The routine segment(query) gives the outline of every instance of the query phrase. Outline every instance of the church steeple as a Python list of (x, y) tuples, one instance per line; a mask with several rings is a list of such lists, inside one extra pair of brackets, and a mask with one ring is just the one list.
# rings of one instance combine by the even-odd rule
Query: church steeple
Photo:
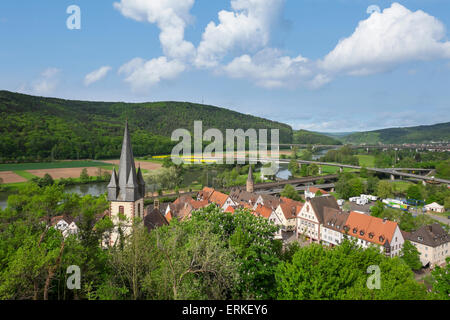
[[(123, 140), (118, 173), (117, 177), (114, 170), (112, 175), (110, 184), (108, 186), (108, 200), (113, 201), (135, 201), (143, 197), (143, 195), (140, 191), (135, 165), (128, 125), (128, 121), (126, 121)], [(114, 188), (117, 189), (115, 193), (113, 192)]]
[(246, 191), (249, 192), (253, 193), (254, 191), (254, 182), (253, 175), (252, 166), (250, 163), (249, 168), (248, 176), (246, 186)]

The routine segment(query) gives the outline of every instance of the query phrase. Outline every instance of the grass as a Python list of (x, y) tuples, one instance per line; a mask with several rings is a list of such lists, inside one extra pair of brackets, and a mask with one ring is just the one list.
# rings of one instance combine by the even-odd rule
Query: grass
[(17, 170), (15, 171), (14, 172), (14, 173), (28, 180), (30, 180), (36, 177), (36, 176), (26, 171), (21, 171)]
[(35, 170), (48, 169), (69, 168), (92, 167), (108, 167), (107, 163), (96, 161), (62, 161), (58, 162), (54, 162), (32, 163), (5, 164), (0, 164), (0, 171), (16, 171)]
[[(391, 183), (394, 189), (394, 191), (399, 192), (405, 193), (411, 185), (415, 185), (414, 184), (413, 182), (403, 181), (395, 181)], [(389, 179), (388, 181), (390, 181)]]
[(371, 168), (375, 167), (375, 157), (370, 155), (357, 155), (357, 156), (359, 160), (359, 164), (360, 166), (371, 167)]

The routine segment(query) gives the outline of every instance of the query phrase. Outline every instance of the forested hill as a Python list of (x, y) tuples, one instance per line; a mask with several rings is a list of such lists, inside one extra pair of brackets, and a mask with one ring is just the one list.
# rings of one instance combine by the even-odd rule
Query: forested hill
[(297, 130), (299, 131), (294, 131), (293, 136), (293, 143), (298, 144), (307, 144), (328, 145), (340, 145), (343, 143), (342, 142), (334, 138), (318, 133), (305, 130)]
[(225, 129), (280, 129), (280, 143), (292, 143), (292, 128), (287, 125), (217, 107), (184, 102), (125, 103), (119, 102), (99, 102), (77, 101), (32, 96), (5, 91), (0, 91), (0, 115), (2, 119), (0, 123), (0, 162), (12, 159), (26, 160), (91, 158), (95, 159), (119, 157), (125, 119), (128, 119), (133, 142), (133, 150), (136, 155), (169, 154), (174, 144), (169, 138), (175, 129), (184, 128), (192, 132), (194, 120), (203, 120), (203, 132), (210, 128), (216, 128), (224, 132)]
[(379, 143), (388, 144), (416, 143), (437, 142), (450, 142), (450, 122), (427, 126), (422, 126), (402, 128), (395, 128), (383, 129), (374, 131), (353, 133), (340, 139), (347, 143), (360, 143), (375, 144)]

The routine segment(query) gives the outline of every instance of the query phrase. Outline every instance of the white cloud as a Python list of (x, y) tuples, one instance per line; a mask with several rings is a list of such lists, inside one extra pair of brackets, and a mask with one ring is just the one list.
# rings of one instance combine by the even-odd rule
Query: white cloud
[(195, 53), (195, 49), (192, 43), (184, 40), (184, 32), (187, 24), (191, 19), (189, 12), (194, 3), (194, 0), (122, 0), (119, 2), (115, 2), (114, 7), (121, 12), (124, 16), (141, 22), (146, 21), (150, 23), (155, 23), (161, 31), (160, 36), (160, 41), (165, 55), (174, 59), (183, 59), (192, 58)]
[(294, 58), (286, 56), (282, 56), (278, 50), (274, 49), (264, 49), (252, 57), (248, 55), (244, 55), (236, 58), (227, 65), (223, 67), (223, 71), (229, 76), (233, 78), (248, 78), (253, 80), (259, 86), (267, 88), (275, 88), (295, 85), (300, 80), (311, 76), (311, 71), (308, 65), (308, 60), (300, 55)]
[(202, 40), (197, 50), (197, 56), (195, 60), (196, 67), (215, 67), (230, 51), (235, 49), (255, 51), (264, 48), (268, 43), (270, 35), (270, 27), (282, 8), (284, 0), (231, 0), (232, 11), (221, 10), (218, 14), (219, 23), (211, 22), (208, 24), (202, 36)]
[(112, 68), (109, 66), (104, 66), (90, 73), (85, 76), (84, 84), (87, 86), (100, 80), (103, 79)]
[(29, 86), (22, 87), (23, 91), (29, 91), (33, 94), (44, 96), (52, 94), (59, 83), (59, 75), (62, 70), (55, 68), (48, 68), (41, 73), (40, 77), (31, 84), (31, 90), (26, 89)]
[(168, 80), (176, 78), (186, 68), (184, 64), (177, 60), (169, 60), (165, 57), (160, 57), (146, 61), (141, 58), (136, 58), (123, 65), (119, 70), (119, 74), (124, 74), (126, 77), (125, 81), (128, 82), (135, 91), (145, 90), (157, 84), (162, 80)]
[(419, 60), (428, 60), (444, 58), (450, 58), (450, 42), (445, 42), (445, 27), (439, 20), (420, 10), (413, 12), (398, 3), (393, 3), (391, 7), (386, 9), (382, 13), (373, 12), (368, 19), (361, 21), (351, 36), (342, 40), (338, 44), (324, 59), (320, 64), (323, 69), (331, 73), (343, 73), (353, 75), (367, 75), (387, 71), (404, 62)]

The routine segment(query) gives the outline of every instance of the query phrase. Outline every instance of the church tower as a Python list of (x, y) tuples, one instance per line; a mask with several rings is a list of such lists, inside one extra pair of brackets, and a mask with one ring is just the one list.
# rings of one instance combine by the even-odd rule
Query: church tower
[[(131, 232), (131, 228), (134, 218), (139, 218), (144, 219), (144, 206), (145, 184), (140, 167), (136, 173), (135, 163), (131, 145), (131, 140), (128, 127), (128, 120), (125, 127), (118, 173), (114, 167), (110, 182), (107, 187), (108, 191), (108, 199), (110, 202), (110, 212), (111, 218), (115, 226), (119, 226), (119, 221), (123, 227), (125, 236)], [(119, 235), (116, 229), (111, 236), (111, 244), (115, 243)]]
[(252, 168), (251, 163), (249, 166), (248, 179), (247, 177), (246, 187), (246, 191), (252, 193), (254, 192), (254, 182)]

